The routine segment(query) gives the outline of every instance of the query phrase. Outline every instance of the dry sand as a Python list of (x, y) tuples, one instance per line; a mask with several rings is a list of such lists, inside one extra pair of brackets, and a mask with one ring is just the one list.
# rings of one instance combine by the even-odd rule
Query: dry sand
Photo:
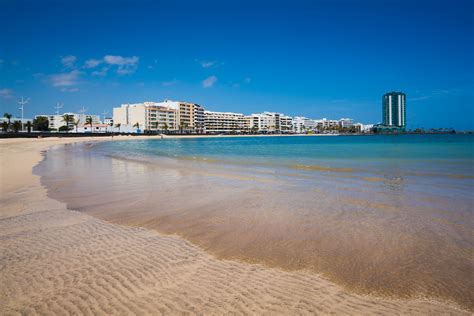
[(179, 237), (162, 235), (145, 229), (126, 227), (105, 222), (79, 212), (67, 209), (65, 205), (48, 197), (37, 176), (32, 174), (32, 167), (42, 159), (41, 152), (50, 146), (91, 139), (6, 139), (0, 141), (0, 315), (27, 314), (186, 314), (382, 314), (470, 314), (453, 306), (425, 300), (392, 300), (355, 295), (315, 274), (304, 272), (289, 272), (246, 263), (219, 260)]

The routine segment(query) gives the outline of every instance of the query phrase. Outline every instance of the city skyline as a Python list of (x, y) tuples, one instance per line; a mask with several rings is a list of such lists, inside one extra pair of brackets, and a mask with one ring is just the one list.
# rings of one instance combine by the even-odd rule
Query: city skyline
[[(474, 97), (472, 50), (472, 2), (420, 1), (415, 4), (403, 1), (373, 2), (346, 2), (341, 6), (327, 1), (290, 3), (261, 1), (256, 4), (245, 1), (222, 4), (216, 1), (167, 3), (142, 2), (141, 6), (133, 7), (127, 0), (116, 3), (71, 2), (63, 3), (48, 2), (17, 1), (4, 3), (0, 15), (2, 29), (10, 30), (4, 37), (5, 46), (0, 48), (0, 110), (20, 116), (17, 100), (23, 95), (32, 99), (25, 107), (25, 118), (44, 113), (53, 113), (57, 102), (64, 102), (63, 112), (76, 112), (84, 106), (92, 113), (101, 115), (122, 103), (169, 99), (195, 102), (212, 111), (253, 113), (271, 111), (314, 118), (331, 118), (350, 117), (365, 123), (381, 123), (381, 96), (388, 91), (404, 91), (407, 95), (407, 128), (451, 127), (462, 130), (473, 129), (472, 120)], [(389, 14), (381, 17), (385, 9)]]

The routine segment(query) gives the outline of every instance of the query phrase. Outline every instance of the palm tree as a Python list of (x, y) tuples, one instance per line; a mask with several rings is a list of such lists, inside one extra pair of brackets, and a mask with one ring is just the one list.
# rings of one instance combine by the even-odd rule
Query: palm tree
[(73, 125), (75, 126), (75, 131), (76, 133), (79, 131), (77, 131), (79, 123), (80, 123), (80, 120), (78, 119), (73, 121)]
[(7, 127), (5, 131), (8, 131), (9, 127), (10, 129), (11, 123), (12, 114), (8, 113), (4, 113), (4, 117), (7, 119), (8, 119)]
[(114, 125), (116, 126), (114, 127), (118, 128), (120, 134), (121, 123), (118, 123)]
[(135, 128), (139, 129), (140, 127), (139, 123), (137, 122), (132, 126)]
[(74, 118), (73, 115), (68, 114), (64, 114), (62, 117), (62, 121), (66, 123), (66, 132), (68, 133), (69, 131), (70, 123), (73, 122)]
[(91, 116), (87, 116), (89, 117), (86, 117), (86, 124), (90, 125), (91, 129), (91, 134), (93, 131), (93, 127), (92, 129), (93, 125), (93, 121)]
[(32, 124), (31, 121), (27, 121), (26, 125), (28, 133), (30, 133), (32, 128)]
[(15, 133), (19, 133), (17, 132), (22, 128), (22, 124), (21, 121), (17, 120), (13, 122), (12, 126)]
[(8, 130), (8, 122), (4, 121), (6, 122), (2, 122), (1, 125), (1, 126), (3, 130), (3, 132), (7, 132)]
[(169, 128), (167, 123), (164, 123), (163, 128), (166, 133), (168, 129)]

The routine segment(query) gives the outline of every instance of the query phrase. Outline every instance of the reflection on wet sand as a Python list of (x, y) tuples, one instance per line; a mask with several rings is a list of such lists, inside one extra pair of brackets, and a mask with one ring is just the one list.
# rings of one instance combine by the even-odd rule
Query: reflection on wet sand
[(69, 149), (59, 148), (43, 162), (39, 170), (51, 196), (67, 203), (69, 207), (115, 223), (151, 228), (169, 234), (178, 234), (220, 258), (242, 260), (287, 269), (302, 269), (318, 272), (356, 292), (399, 297), (432, 297), (451, 300), (471, 309), (474, 305), (471, 293), (474, 289), (472, 251), (472, 235), (473, 219), (471, 215), (472, 199), (453, 199), (448, 196), (430, 195), (429, 190), (422, 191), (416, 179), (399, 177), (379, 178), (375, 175), (361, 175), (323, 168), (295, 168), (301, 171), (301, 176), (286, 169), (262, 170), (256, 167), (220, 164), (213, 165), (194, 159), (187, 160), (161, 159), (115, 159), (75, 146)]

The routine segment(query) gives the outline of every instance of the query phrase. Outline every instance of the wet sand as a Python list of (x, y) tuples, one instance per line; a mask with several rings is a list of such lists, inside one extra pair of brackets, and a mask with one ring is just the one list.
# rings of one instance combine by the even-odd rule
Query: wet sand
[(470, 314), (454, 306), (428, 300), (394, 300), (356, 295), (316, 274), (302, 271), (288, 272), (260, 265), (217, 259), (196, 246), (175, 235), (164, 235), (142, 228), (137, 228), (108, 223), (81, 212), (67, 209), (65, 204), (49, 198), (38, 176), (32, 174), (32, 168), (42, 159), (41, 152), (50, 146), (85, 140), (55, 139), (36, 140), (1, 140), (0, 258), (0, 314), (38, 313), (43, 314), (180, 314), (184, 313), (203, 314), (316, 314)]

